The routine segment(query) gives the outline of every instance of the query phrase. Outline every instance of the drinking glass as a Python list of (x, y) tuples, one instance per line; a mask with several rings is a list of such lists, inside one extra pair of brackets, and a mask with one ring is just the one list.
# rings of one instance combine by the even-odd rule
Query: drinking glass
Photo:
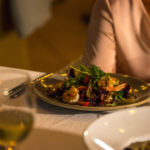
[(5, 147), (8, 150), (13, 150), (17, 143), (23, 140), (30, 132), (32, 128), (34, 119), (34, 111), (35, 113), (33, 106), (33, 97), (32, 92), (29, 85), (30, 81), (29, 75), (25, 72), (11, 69), (3, 69), (1, 70), (0, 71), (0, 145)]

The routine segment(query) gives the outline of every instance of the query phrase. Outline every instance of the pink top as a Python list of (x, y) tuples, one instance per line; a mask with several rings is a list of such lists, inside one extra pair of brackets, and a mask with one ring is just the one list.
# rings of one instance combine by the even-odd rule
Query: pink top
[(86, 50), (84, 54), (83, 59), (84, 63), (89, 65), (94, 64), (98, 66), (103, 70), (107, 72), (114, 72), (128, 74), (147, 81), (150, 81), (150, 20), (148, 15), (141, 0), (97, 0), (94, 6), (93, 12), (91, 18), (87, 40)]

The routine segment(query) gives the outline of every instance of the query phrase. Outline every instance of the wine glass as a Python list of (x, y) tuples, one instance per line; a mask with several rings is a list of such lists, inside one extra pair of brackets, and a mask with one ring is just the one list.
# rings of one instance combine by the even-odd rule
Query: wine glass
[(30, 87), (29, 88), (30, 79), (27, 73), (24, 72), (11, 69), (3, 69), (1, 70), (0, 71), (0, 145), (5, 147), (8, 150), (13, 150), (17, 143), (24, 139), (29, 133), (31, 130), (33, 125), (34, 117), (34, 113), (33, 115), (35, 109), (33, 103), (33, 96)]

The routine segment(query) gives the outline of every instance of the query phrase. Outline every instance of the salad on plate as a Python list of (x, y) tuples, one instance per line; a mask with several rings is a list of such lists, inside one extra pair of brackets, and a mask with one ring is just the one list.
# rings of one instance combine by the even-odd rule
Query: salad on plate
[(49, 97), (53, 97), (59, 99), (61, 102), (75, 105), (86, 106), (101, 106), (105, 107), (105, 106), (109, 107), (114, 106), (129, 104), (136, 102), (136, 99), (131, 85), (125, 82), (120, 80), (109, 73), (106, 73), (96, 66), (94, 65), (89, 66), (91, 67), (87, 67), (83, 65), (78, 65), (80, 66), (76, 67), (71, 66), (67, 72), (67, 77), (59, 82), (58, 83), (49, 85), (48, 91), (48, 95)]

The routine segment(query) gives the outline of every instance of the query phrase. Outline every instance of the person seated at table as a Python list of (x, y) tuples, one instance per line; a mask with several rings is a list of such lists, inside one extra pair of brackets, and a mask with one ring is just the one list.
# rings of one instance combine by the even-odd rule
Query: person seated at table
[(130, 75), (146, 81), (150, 81), (150, 0), (96, 0), (92, 13), (87, 37), (87, 41), (85, 53), (83, 55), (83, 60), (84, 64), (91, 65), (89, 64), (94, 64), (100, 67), (103, 71), (115, 73), (121, 73)]

